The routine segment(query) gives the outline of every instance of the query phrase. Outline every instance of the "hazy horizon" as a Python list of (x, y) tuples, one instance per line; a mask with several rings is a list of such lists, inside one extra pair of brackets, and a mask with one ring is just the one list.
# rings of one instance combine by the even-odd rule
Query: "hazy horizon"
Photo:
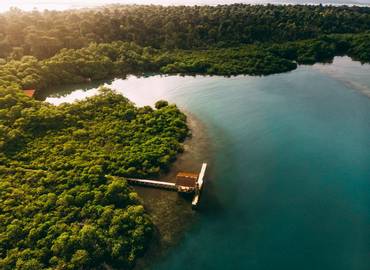
[(233, 0), (92, 0), (88, 1), (84, 0), (53, 0), (2, 0), (0, 6), (0, 12), (8, 11), (10, 7), (16, 7), (25, 10), (31, 10), (36, 9), (40, 10), (49, 9), (62, 10), (74, 8), (92, 7), (109, 4), (150, 4), (173, 5), (207, 5), (228, 4), (239, 3), (262, 4), (272, 3), (273, 4), (326, 4), (341, 5), (345, 4), (354, 5), (370, 5), (370, 0), (303, 0), (299, 1), (295, 0)]

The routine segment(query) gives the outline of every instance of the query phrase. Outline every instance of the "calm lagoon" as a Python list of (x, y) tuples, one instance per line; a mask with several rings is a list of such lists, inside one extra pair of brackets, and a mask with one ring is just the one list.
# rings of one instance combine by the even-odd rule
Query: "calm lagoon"
[[(319, 269), (332, 270), (369, 270), (370, 263), (370, 100), (367, 95), (370, 91), (370, 66), (354, 62), (346, 57), (336, 57), (333, 64), (327, 65), (302, 66), (293, 72), (263, 77), (240, 76), (228, 78), (223, 77), (155, 76), (145, 78), (129, 77), (125, 80), (118, 79), (108, 84), (139, 105), (153, 105), (158, 99), (165, 99), (175, 103), (198, 119), (202, 124), (201, 128), (207, 135), (208, 144), (203, 142), (201, 149), (208, 161), (211, 169), (200, 209), (195, 215), (188, 210), (188, 205), (172, 196), (163, 213), (155, 218), (166, 225), (166, 229), (181, 228), (181, 235), (162, 257), (146, 265), (147, 269), (180, 270), (190, 269), (307, 270)], [(57, 104), (96, 94), (97, 90), (86, 86), (84, 90), (76, 91), (62, 97), (49, 97), (46, 101)], [(156, 202), (165, 206), (165, 199)], [(167, 193), (161, 193), (158, 197), (165, 198)]]

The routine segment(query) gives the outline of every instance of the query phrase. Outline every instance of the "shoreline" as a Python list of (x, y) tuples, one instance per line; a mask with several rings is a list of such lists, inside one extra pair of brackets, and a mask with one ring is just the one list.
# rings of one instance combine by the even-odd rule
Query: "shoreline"
[[(155, 262), (159, 262), (171, 249), (177, 245), (184, 236), (187, 231), (198, 222), (200, 209), (194, 211), (191, 204), (192, 196), (171, 191), (139, 186), (132, 186), (133, 190), (138, 194), (141, 202), (154, 225), (154, 234), (146, 250), (137, 260), (132, 270), (141, 270), (150, 269)], [(179, 108), (186, 116), (190, 134), (183, 142), (184, 151), (176, 156), (176, 160), (170, 164), (170, 170), (166, 173), (161, 174), (157, 179), (165, 182), (175, 182), (176, 175), (179, 171), (192, 172), (199, 172), (203, 162), (211, 163), (212, 159), (212, 144), (205, 124), (185, 107), (179, 106)], [(130, 99), (138, 107), (144, 106), (136, 104), (134, 99)], [(128, 98), (124, 93), (119, 93)], [(70, 100), (69, 102), (74, 102), (77, 100)], [(50, 103), (57, 106), (60, 104), (54, 104), (53, 102)]]
[[(134, 190), (138, 193), (147, 212), (154, 223), (155, 231), (153, 238), (148, 248), (143, 256), (137, 260), (134, 270), (144, 270), (149, 269), (169, 252), (171, 248), (177, 245), (186, 233), (193, 225), (197, 223), (199, 216), (198, 212), (193, 210), (191, 206), (191, 198), (181, 195), (176, 192), (149, 188), (146, 187), (134, 186)], [(205, 125), (195, 116), (182, 108), (180, 109), (186, 114), (188, 124), (192, 135), (186, 139), (184, 143), (184, 152), (178, 155), (177, 160), (172, 164), (169, 172), (160, 178), (161, 181), (173, 182), (178, 171), (196, 171), (200, 170), (201, 162), (205, 161), (207, 162), (211, 161), (211, 143)]]

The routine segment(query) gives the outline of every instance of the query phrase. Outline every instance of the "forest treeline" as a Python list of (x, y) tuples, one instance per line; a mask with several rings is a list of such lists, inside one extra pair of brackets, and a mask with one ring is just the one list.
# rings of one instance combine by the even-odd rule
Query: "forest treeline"
[(156, 108), (146, 107), (138, 108), (121, 95), (104, 88), (100, 89), (100, 94), (80, 102), (55, 106), (28, 98), (19, 89), (0, 88), (0, 270), (81, 269), (106, 269), (107, 265), (122, 269), (129, 269), (134, 265), (135, 259), (143, 253), (148, 244), (153, 231), (153, 225), (145, 212), (137, 195), (126, 183), (124, 176), (153, 177), (168, 169), (169, 165), (182, 150), (181, 143), (188, 134), (185, 115), (180, 112), (175, 105), (169, 105), (165, 102), (158, 102)]
[(102, 80), (117, 76), (122, 77), (128, 74), (140, 74), (148, 72), (171, 74), (181, 73), (187, 74), (234, 75), (240, 74), (265, 75), (293, 70), (300, 64), (312, 64), (318, 62), (329, 61), (336, 55), (347, 54), (354, 58), (363, 62), (370, 62), (370, 7), (347, 7), (292, 5), (285, 6), (236, 4), (221, 6), (186, 6), (174, 7), (152, 6), (124, 6), (116, 5), (95, 9), (63, 11), (25, 12), (15, 9), (0, 15), (0, 85), (16, 87), (23, 89), (37, 89), (37, 97), (43, 97), (51, 90), (61, 85)]
[(316, 39), (304, 40), (272, 44), (268, 43), (257, 45), (253, 44), (227, 48), (214, 48), (206, 50), (171, 50), (155, 49), (151, 47), (141, 47), (135, 44), (120, 41), (100, 44), (93, 43), (86, 47), (79, 49), (63, 49), (53, 57), (43, 60), (39, 60), (33, 56), (25, 56), (18, 60), (12, 60), (0, 62), (0, 86), (10, 86), (22, 89), (37, 89), (39, 98), (47, 95), (51, 89), (61, 85), (97, 81), (114, 77), (123, 77), (128, 74), (142, 74), (146, 72), (151, 72), (169, 74), (188, 74), (229, 75), (245, 74), (252, 75), (265, 75), (289, 71), (295, 69), (298, 64), (310, 64), (331, 61), (334, 56), (346, 54), (357, 60), (364, 62), (370, 62), (370, 34), (343, 34), (327, 35)]
[(152, 47), (158, 49), (206, 49), (212, 47), (226, 47), (268, 42), (273, 43), (316, 38), (323, 35), (337, 33), (358, 33), (370, 30), (370, 8), (368, 7), (287, 5), (289, 6), (233, 4), (235, 5), (205, 6), (122, 6), (116, 5), (95, 9), (65, 11), (25, 12), (15, 9), (0, 15), (0, 57), (5, 58), (9, 56), (18, 59), (25, 55), (32, 55), (40, 59), (51, 57), (63, 48), (70, 48), (74, 49), (85, 47), (93, 42), (100, 43), (110, 43), (114, 41), (120, 41), (133, 42), (142, 47)]
[(0, 16), (0, 269), (8, 270), (71, 269), (106, 269), (106, 265), (128, 269), (133, 266), (136, 258), (144, 251), (153, 232), (153, 227), (136, 194), (128, 187), (124, 177), (154, 177), (167, 170), (178, 153), (182, 151), (181, 143), (188, 134), (185, 115), (174, 105), (159, 101), (155, 109), (148, 107), (137, 108), (125, 98), (103, 87), (99, 95), (77, 103), (54, 106), (26, 97), (21, 89), (37, 89), (37, 97), (43, 97), (56, 86), (102, 80), (132, 74), (143, 74), (149, 72), (168, 74), (251, 75), (264, 75), (294, 70), (297, 65), (331, 61), (335, 55), (347, 55), (362, 62), (370, 62), (370, 8), (361, 7), (299, 6), (255, 6), (236, 4), (228, 6), (207, 7), (113, 6), (96, 9), (69, 11), (23, 12), (15, 9)]

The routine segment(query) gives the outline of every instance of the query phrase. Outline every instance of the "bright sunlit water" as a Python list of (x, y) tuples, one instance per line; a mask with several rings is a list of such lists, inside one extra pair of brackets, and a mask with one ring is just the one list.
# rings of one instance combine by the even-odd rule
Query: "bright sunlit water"
[[(370, 265), (370, 98), (363, 94), (370, 89), (370, 65), (363, 66), (346, 58), (336, 58), (334, 65), (303, 66), (292, 72), (264, 77), (239, 76), (230, 78), (218, 77), (182, 77), (178, 76), (139, 78), (131, 77), (127, 80), (115, 80), (112, 86), (140, 105), (151, 104), (156, 100), (163, 98), (175, 103), (193, 114), (203, 122), (211, 142), (214, 154), (210, 163), (210, 172), (198, 219), (185, 230), (182, 238), (164, 258), (152, 263), (150, 269), (161, 270), (213, 269), (284, 270), (311, 270), (315, 269), (336, 270), (369, 270)], [(47, 99), (51, 102), (70, 101), (71, 96), (60, 99)], [(85, 92), (76, 92), (80, 97), (97, 92), (93, 90)], [(167, 227), (175, 227), (180, 225), (174, 222)], [(182, 215), (179, 208), (176, 215)]]

